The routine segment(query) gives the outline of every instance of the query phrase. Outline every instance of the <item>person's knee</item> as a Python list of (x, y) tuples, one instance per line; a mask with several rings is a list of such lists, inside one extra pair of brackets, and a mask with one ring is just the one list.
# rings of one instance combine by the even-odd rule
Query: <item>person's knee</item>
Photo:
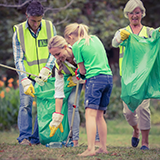
[(128, 110), (127, 112), (123, 112), (123, 114), (128, 121), (132, 116), (133, 118), (133, 112), (132, 112)]
[(100, 122), (102, 122), (104, 120), (104, 116), (103, 115), (104, 111), (100, 110), (102, 111), (98, 110), (96, 119), (97, 123)]
[(97, 115), (97, 110), (90, 108), (86, 108), (85, 112), (85, 116), (95, 117), (96, 119)]

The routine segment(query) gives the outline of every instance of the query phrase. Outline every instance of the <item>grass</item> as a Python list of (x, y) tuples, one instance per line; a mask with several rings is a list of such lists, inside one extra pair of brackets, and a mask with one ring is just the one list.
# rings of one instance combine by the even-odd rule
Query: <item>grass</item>
[[(78, 153), (82, 153), (87, 147), (87, 137), (85, 128), (80, 127), (80, 137), (79, 142), (80, 146), (78, 147), (66, 148), (56, 149), (48, 148), (42, 145), (34, 146), (36, 145), (29, 146), (25, 146), (19, 145), (16, 139), (18, 136), (18, 131), (13, 130), (9, 132), (0, 132), (0, 159), (5, 160), (45, 160), (74, 160), (78, 159), (80, 160), (84, 159), (89, 160), (101, 160), (103, 159), (112, 160), (159, 160), (160, 158), (160, 125), (152, 125), (149, 138), (150, 147), (150, 151), (144, 151), (140, 150), (141, 144), (141, 140), (140, 142), (138, 147), (136, 148), (132, 148), (131, 145), (131, 138), (133, 130), (132, 129), (127, 123), (125, 120), (113, 120), (111, 121), (107, 121), (108, 130), (107, 139), (107, 143), (106, 143), (109, 154), (99, 154), (95, 156), (89, 157), (78, 157), (77, 155)], [(141, 135), (140, 138), (141, 139)]]

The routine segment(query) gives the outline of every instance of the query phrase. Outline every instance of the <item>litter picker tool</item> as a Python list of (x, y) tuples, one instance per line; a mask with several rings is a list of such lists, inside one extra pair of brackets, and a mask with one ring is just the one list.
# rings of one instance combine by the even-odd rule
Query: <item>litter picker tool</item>
[(38, 81), (35, 81), (41, 86), (45, 85), (44, 84), (44, 81), (41, 79), (42, 78), (38, 76), (31, 73), (29, 73), (25, 71), (20, 70), (6, 65), (0, 64), (0, 66), (6, 68), (17, 71), (30, 75), (29, 76), (28, 78), (32, 80), (34, 79), (30, 78), (30, 76), (34, 76), (34, 77), (38, 78)]
[(69, 141), (69, 139), (73, 138), (72, 137), (72, 133), (73, 135), (72, 130), (74, 119), (76, 106), (78, 93), (79, 85), (79, 79), (76, 86), (75, 100), (73, 106), (72, 120), (71, 121), (70, 131), (67, 138), (65, 146), (66, 148)]

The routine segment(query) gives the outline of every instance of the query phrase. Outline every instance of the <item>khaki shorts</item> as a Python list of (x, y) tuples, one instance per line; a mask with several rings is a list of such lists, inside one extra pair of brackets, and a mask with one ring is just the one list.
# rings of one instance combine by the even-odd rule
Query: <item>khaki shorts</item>
[(128, 123), (132, 126), (134, 126), (138, 124), (139, 125), (139, 129), (142, 130), (146, 130), (150, 129), (151, 125), (150, 118), (150, 108), (149, 110), (150, 103), (150, 99), (147, 99), (143, 101), (137, 108), (134, 112), (130, 111), (127, 105), (123, 102), (123, 113)]

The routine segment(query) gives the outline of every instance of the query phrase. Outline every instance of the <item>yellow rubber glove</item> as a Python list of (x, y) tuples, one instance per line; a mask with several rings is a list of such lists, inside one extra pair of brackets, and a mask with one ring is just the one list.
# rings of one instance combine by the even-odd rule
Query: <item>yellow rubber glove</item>
[(71, 76), (69, 77), (68, 77), (67, 81), (69, 81), (69, 85), (68, 83), (67, 87), (71, 87), (76, 86), (78, 81), (79, 81), (79, 84), (84, 84), (85, 82), (86, 81), (80, 78), (79, 80), (75, 77), (77, 76)]
[(52, 128), (49, 124), (50, 131), (51, 129), (50, 133), (50, 137), (53, 137), (58, 128), (59, 128), (62, 133), (64, 132), (62, 123), (59, 123), (61, 124), (57, 127), (53, 126)]
[(24, 93), (27, 95), (31, 95), (29, 96), (36, 97), (34, 95), (35, 91), (33, 85), (31, 83), (30, 85), (26, 91)]
[(32, 81), (27, 78), (24, 78), (24, 80), (23, 78), (21, 82), (24, 90), (24, 93), (27, 95), (31, 95), (29, 96), (36, 97), (34, 95), (35, 91), (33, 85), (32, 86)]
[(68, 77), (67, 81), (69, 81), (69, 85), (68, 83), (67, 87), (71, 87), (76, 86), (76, 83), (73, 82), (72, 76)]
[(125, 30), (121, 30), (120, 34), (121, 36), (121, 40), (123, 41), (127, 39), (129, 37), (130, 33), (129, 32)]
[(58, 128), (59, 128), (62, 133), (64, 132), (62, 123), (61, 123), (63, 119), (64, 115), (60, 113), (56, 112), (55, 111), (52, 115), (52, 120), (49, 125), (50, 131), (51, 129), (50, 133), (50, 137), (54, 136), (54, 135)]

